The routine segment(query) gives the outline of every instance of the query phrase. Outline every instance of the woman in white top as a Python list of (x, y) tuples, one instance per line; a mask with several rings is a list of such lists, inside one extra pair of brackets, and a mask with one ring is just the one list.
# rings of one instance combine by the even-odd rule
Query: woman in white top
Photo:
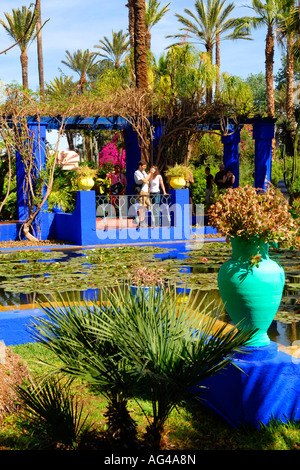
[(150, 171), (151, 177), (149, 181), (150, 188), (150, 195), (160, 194), (160, 187), (162, 188), (163, 194), (166, 194), (165, 188), (162, 176), (161, 176), (157, 167), (158, 166), (151, 166)]
[(160, 187), (165, 195), (167, 194), (165, 190), (163, 179), (158, 170), (157, 166), (152, 166), (150, 169), (150, 173), (151, 177), (149, 181), (149, 185), (150, 199), (152, 206), (153, 215), (152, 220), (154, 220), (154, 225), (157, 226), (159, 225), (159, 215), (160, 193), (161, 195)]
[(134, 182), (136, 186), (141, 190), (137, 191), (140, 197), (138, 198), (139, 206), (139, 227), (147, 227), (148, 225), (145, 219), (145, 209), (146, 207), (150, 208), (149, 193), (148, 185), (151, 175), (146, 173), (146, 169), (147, 165), (143, 162), (141, 160), (138, 164), (138, 170), (135, 171), (134, 176)]

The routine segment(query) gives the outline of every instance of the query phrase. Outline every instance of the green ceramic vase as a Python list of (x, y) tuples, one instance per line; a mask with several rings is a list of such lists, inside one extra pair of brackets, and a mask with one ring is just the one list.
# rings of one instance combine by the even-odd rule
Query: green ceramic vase
[[(221, 267), (218, 274), (218, 281), (219, 291), (226, 310), (231, 319), (235, 325), (242, 322), (238, 329), (245, 327), (258, 330), (248, 344), (255, 347), (267, 346), (270, 342), (267, 332), (275, 316), (281, 301), (285, 280), (285, 276), (283, 268), (277, 263), (269, 258), (269, 244), (257, 239), (246, 241), (240, 238), (231, 238), (232, 251), (232, 255), (231, 259), (224, 263)], [(250, 264), (251, 255), (256, 256), (258, 252), (261, 256), (261, 260), (257, 267)]]

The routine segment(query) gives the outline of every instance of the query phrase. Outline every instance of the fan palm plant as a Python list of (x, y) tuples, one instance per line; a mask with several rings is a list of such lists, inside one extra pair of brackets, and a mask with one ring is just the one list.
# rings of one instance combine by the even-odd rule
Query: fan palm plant
[(99, 41), (100, 44), (93, 46), (101, 50), (101, 52), (96, 52), (96, 54), (103, 58), (101, 62), (111, 65), (111, 64), (117, 69), (121, 66), (129, 49), (129, 44), (128, 33), (123, 33), (123, 30), (116, 32), (112, 31), (112, 43), (105, 35), (104, 39)]
[(41, 28), (36, 32), (36, 28), (38, 17), (35, 13), (30, 10), (25, 6), (22, 6), (22, 9), (12, 9), (12, 14), (8, 13), (4, 13), (7, 23), (0, 18), (0, 22), (12, 39), (17, 42), (21, 51), (20, 59), (22, 70), (22, 82), (24, 89), (28, 89), (28, 57), (27, 52), (29, 45), (33, 42)]
[(59, 356), (63, 363), (59, 370), (71, 376), (81, 377), (107, 398), (108, 402), (107, 416), (111, 433), (118, 436), (121, 443), (131, 446), (135, 444), (136, 434), (135, 424), (127, 411), (127, 399), (147, 390), (152, 404), (153, 418), (147, 427), (146, 442), (152, 447), (159, 447), (165, 422), (173, 408), (181, 401), (189, 395), (191, 387), (203, 379), (217, 372), (229, 363), (234, 353), (244, 346), (251, 337), (251, 331), (238, 331), (232, 327), (228, 330), (223, 326), (217, 328), (217, 317), (212, 315), (209, 306), (199, 303), (196, 296), (193, 301), (191, 292), (185, 302), (174, 290), (168, 289), (158, 295), (156, 289), (150, 288), (146, 295), (141, 287), (135, 296), (127, 287), (120, 286), (114, 291), (106, 289), (101, 292), (99, 303), (81, 304), (60, 299), (61, 307), (42, 305), (47, 317), (37, 319), (32, 327), (33, 337)]
[(152, 404), (152, 421), (148, 424), (144, 441), (152, 448), (160, 448), (164, 425), (173, 408), (184, 400), (190, 399), (192, 386), (197, 386), (201, 391), (201, 381), (216, 373), (230, 363), (234, 353), (240, 350), (251, 339), (252, 332), (243, 330), (239, 331), (222, 323), (219, 326), (217, 313), (215, 304), (208, 304), (204, 297), (201, 302), (193, 290), (183, 298), (177, 294), (176, 290), (164, 289), (159, 296), (154, 286), (146, 292), (140, 287), (135, 295), (123, 289), (115, 291), (106, 292), (106, 298), (114, 314), (113, 327), (107, 335), (117, 344), (121, 354), (127, 360), (139, 381), (141, 388), (148, 391), (148, 395)]
[(13, 387), (22, 404), (22, 413), (26, 427), (32, 432), (37, 433), (42, 441), (42, 446), (49, 448), (55, 447), (61, 444), (64, 448), (73, 450), (78, 448), (81, 438), (89, 433), (92, 429), (92, 424), (88, 423), (87, 416), (83, 416), (83, 407), (75, 396), (70, 387), (71, 384), (54, 377), (50, 377), (38, 385), (33, 385), (29, 387), (25, 385), (19, 385)]
[[(107, 325), (103, 318), (103, 309), (96, 304), (78, 301), (75, 293), (47, 300), (47, 304), (41, 304), (46, 314), (46, 318), (36, 320), (30, 328), (34, 339), (43, 344), (60, 358), (62, 365), (54, 371), (73, 377), (78, 377), (86, 381), (96, 393), (100, 393), (107, 399), (108, 405), (105, 415), (107, 419), (108, 435), (114, 444), (126, 445), (129, 441), (132, 446), (136, 439), (136, 424), (131, 418), (127, 409), (128, 398), (133, 394), (136, 387), (136, 380), (133, 380), (131, 371), (126, 360), (124, 360), (115, 344), (100, 335), (103, 328), (107, 329)], [(108, 324), (112, 322), (112, 316)]]

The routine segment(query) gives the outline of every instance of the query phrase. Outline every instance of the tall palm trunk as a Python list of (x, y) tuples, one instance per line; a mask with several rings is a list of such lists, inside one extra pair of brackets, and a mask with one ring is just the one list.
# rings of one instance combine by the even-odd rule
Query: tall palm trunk
[(39, 82), (40, 92), (43, 99), (44, 101), (45, 97), (44, 76), (43, 60), (42, 45), (41, 19), (41, 0), (36, 0), (36, 9), (38, 16), (36, 27), (37, 31), (38, 31), (37, 38), (37, 48), (38, 60)]
[(134, 47), (134, 13), (133, 0), (128, 0), (127, 6), (129, 10), (128, 14), (129, 24), (129, 29), (128, 27), (129, 32), (130, 46), (132, 49), (133, 51)]
[(266, 67), (265, 70), (266, 82), (267, 104), (267, 109), (268, 117), (273, 118), (275, 117), (275, 103), (274, 99), (273, 76), (274, 52), (274, 40), (273, 27), (269, 24), (266, 38), (265, 59), (265, 63)]
[(216, 84), (215, 90), (217, 94), (219, 92), (220, 80), (220, 35), (221, 34), (217, 33), (216, 38), (216, 50), (215, 48), (216, 54), (216, 65), (217, 69)]
[(145, 40), (146, 48), (149, 52), (151, 49), (151, 34), (148, 28), (146, 29), (146, 33)]
[(23, 50), (22, 50), (20, 58), (22, 70), (22, 82), (24, 90), (29, 88), (28, 81), (28, 56), (26, 50), (27, 49)]
[[(274, 54), (274, 42), (275, 42), (274, 38), (273, 27), (269, 24), (266, 38), (265, 59), (265, 72), (266, 84), (267, 106), (267, 113), (269, 118), (275, 118), (275, 109), (274, 88), (273, 84), (274, 80), (273, 74)], [(272, 161), (275, 158), (276, 142), (275, 138), (272, 138)]]
[(148, 87), (147, 53), (146, 50), (145, 37), (146, 33), (145, 18), (145, 0), (132, 0), (134, 9), (134, 57), (135, 67), (136, 83), (136, 87), (140, 89), (147, 89)]
[[(206, 90), (206, 103), (207, 105), (211, 105), (212, 101), (212, 86), (208, 86)], [(209, 55), (211, 59), (211, 63), (212, 63), (213, 57), (213, 45), (211, 44), (206, 44), (206, 50)]]
[(286, 77), (286, 109), (287, 117), (293, 122), (295, 122), (294, 114), (293, 95), (293, 88), (294, 66), (294, 61), (293, 46), (294, 38), (292, 34), (289, 34), (287, 38), (287, 54)]
[[(136, 87), (140, 90), (144, 90), (148, 89), (148, 74), (147, 59), (146, 42), (145, 38), (146, 36), (145, 13), (145, 0), (132, 0), (134, 11), (134, 64)], [(145, 162), (149, 162), (149, 147), (148, 149), (144, 142), (141, 146), (141, 160)], [(147, 142), (147, 133), (146, 129), (142, 129), (143, 138), (142, 141)]]

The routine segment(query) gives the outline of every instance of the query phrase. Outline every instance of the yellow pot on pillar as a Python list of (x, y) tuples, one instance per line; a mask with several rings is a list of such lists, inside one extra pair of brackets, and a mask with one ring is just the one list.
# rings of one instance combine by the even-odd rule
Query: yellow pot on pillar
[(182, 177), (171, 177), (170, 182), (170, 186), (174, 189), (181, 189), (185, 187), (186, 185), (186, 180)]
[(93, 178), (89, 177), (83, 177), (78, 179), (78, 185), (81, 191), (82, 190), (90, 190), (92, 189), (94, 185), (94, 181)]

